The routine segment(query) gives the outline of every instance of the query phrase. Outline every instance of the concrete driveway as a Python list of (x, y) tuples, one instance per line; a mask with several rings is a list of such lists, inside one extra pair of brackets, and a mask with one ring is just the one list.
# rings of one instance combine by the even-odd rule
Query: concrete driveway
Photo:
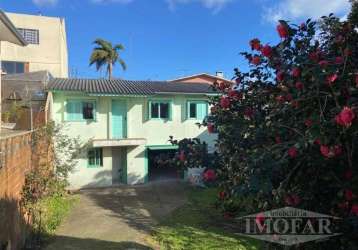
[(148, 240), (153, 229), (159, 220), (186, 202), (185, 189), (185, 183), (174, 181), (167, 181), (163, 182), (157, 182), (145, 185), (133, 186), (127, 186), (99, 189), (84, 190), (79, 193), (80, 199), (68, 217), (60, 227), (52, 244), (47, 247), (48, 250), (63, 249), (84, 249), (88, 250), (101, 249), (114, 249), (118, 250), (125, 249), (142, 250), (158, 249), (155, 245), (151, 244)]

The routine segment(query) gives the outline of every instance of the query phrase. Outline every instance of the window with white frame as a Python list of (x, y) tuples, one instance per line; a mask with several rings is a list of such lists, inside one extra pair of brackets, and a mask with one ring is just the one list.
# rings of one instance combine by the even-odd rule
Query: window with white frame
[(149, 104), (149, 118), (152, 119), (171, 119), (171, 108), (170, 101), (150, 101)]

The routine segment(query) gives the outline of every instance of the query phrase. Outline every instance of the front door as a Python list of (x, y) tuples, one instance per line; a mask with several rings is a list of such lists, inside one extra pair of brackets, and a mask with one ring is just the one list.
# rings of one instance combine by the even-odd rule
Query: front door
[(112, 103), (112, 138), (115, 139), (121, 139), (126, 138), (127, 120), (127, 112), (126, 103), (122, 101), (113, 100)]

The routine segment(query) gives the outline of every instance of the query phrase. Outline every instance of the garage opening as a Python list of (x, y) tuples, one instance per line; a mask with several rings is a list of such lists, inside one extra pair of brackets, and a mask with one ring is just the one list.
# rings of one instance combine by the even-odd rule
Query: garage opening
[(151, 147), (147, 149), (148, 163), (148, 181), (160, 181), (177, 179), (181, 179), (183, 175), (182, 170), (174, 164), (173, 164), (172, 160), (177, 152), (177, 147), (165, 148), (156, 147)]

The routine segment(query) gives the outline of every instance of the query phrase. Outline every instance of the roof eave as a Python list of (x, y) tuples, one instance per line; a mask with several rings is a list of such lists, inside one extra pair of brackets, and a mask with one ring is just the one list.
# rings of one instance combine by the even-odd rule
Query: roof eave
[(28, 44), (25, 40), (17, 30), (16, 28), (11, 21), (4, 12), (0, 8), (0, 19), (3, 23), (8, 29), (15, 37), (18, 40), (14, 43), (21, 46), (27, 46)]

